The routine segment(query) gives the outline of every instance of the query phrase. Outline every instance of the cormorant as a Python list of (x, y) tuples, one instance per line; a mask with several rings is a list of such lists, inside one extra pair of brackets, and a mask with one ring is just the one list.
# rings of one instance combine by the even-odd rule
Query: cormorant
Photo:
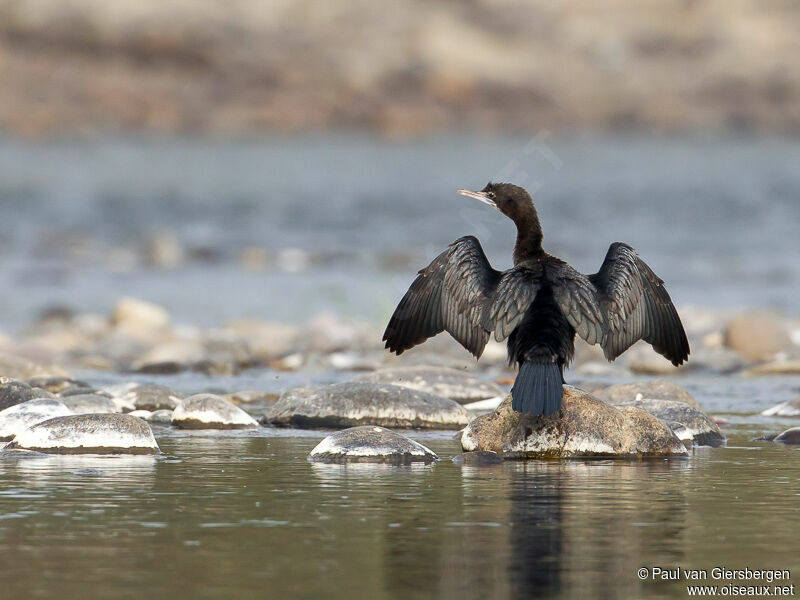
[(573, 359), (575, 333), (590, 344), (600, 344), (607, 359), (611, 362), (641, 338), (678, 367), (686, 360), (691, 350), (680, 318), (661, 280), (629, 245), (619, 242), (611, 244), (600, 270), (592, 275), (582, 275), (562, 260), (545, 252), (542, 247), (542, 230), (532, 199), (525, 189), (510, 183), (489, 183), (479, 192), (459, 189), (458, 193), (476, 199), (495, 208), (514, 221), (517, 230), (512, 269), (499, 272), (491, 267), (478, 240), (470, 235), (457, 240), (420, 272), (395, 310), (384, 333), (385, 347), (398, 355), (445, 330), (478, 359), (493, 332), (497, 342), (507, 338), (509, 364), (518, 363), (519, 372), (511, 391), (513, 409), (524, 413), (548, 415), (560, 410), (564, 369)]

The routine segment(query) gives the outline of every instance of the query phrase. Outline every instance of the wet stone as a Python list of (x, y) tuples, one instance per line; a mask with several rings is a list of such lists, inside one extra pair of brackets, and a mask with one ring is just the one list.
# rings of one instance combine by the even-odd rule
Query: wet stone
[(437, 455), (425, 446), (391, 430), (375, 426), (360, 426), (339, 431), (323, 439), (310, 453), (309, 459), (317, 461), (344, 462), (348, 461), (367, 462), (385, 462), (399, 464), (408, 464), (414, 462), (432, 462), (437, 460)]
[(31, 387), (43, 389), (53, 394), (62, 394), (68, 390), (77, 389), (91, 389), (90, 385), (84, 381), (73, 379), (69, 377), (40, 375), (31, 378), (27, 382)]
[(60, 398), (61, 400), (70, 410), (73, 414), (105, 414), (122, 413), (123, 410), (119, 402), (106, 396), (97, 394), (79, 394)]
[(679, 401), (701, 410), (700, 405), (690, 393), (674, 382), (663, 380), (650, 380), (624, 384), (612, 385), (606, 388), (599, 394), (599, 398), (613, 404), (619, 404), (643, 398)]
[(129, 415), (113, 414), (88, 414), (57, 417), (39, 423), (17, 434), (4, 450), (22, 449), (50, 453), (133, 454), (158, 454), (160, 450), (149, 426), (143, 420)]
[(227, 394), (222, 397), (237, 405), (244, 404), (250, 405), (251, 404), (273, 404), (279, 399), (280, 394), (269, 392), (254, 390), (244, 390)]
[(506, 394), (498, 385), (475, 376), (468, 372), (444, 367), (428, 366), (407, 366), (401, 367), (386, 368), (358, 376), (355, 381), (392, 384), (452, 399), (463, 404), (498, 397), (502, 397)]
[(171, 421), (172, 425), (184, 429), (244, 429), (257, 428), (258, 424), (250, 415), (233, 404), (221, 397), (213, 394), (198, 394), (184, 399), (173, 412)]
[(143, 410), (153, 412), (159, 410), (174, 410), (180, 403), (182, 399), (179, 395), (166, 386), (153, 384), (143, 384), (132, 382), (109, 387), (104, 390), (128, 404), (136, 410)]
[(777, 435), (772, 441), (783, 443), (789, 445), (800, 445), (800, 427), (795, 427), (787, 430)]
[(312, 388), (299, 387), (287, 390), (276, 404), (271, 407), (266, 416), (267, 421), (275, 425), (308, 428), (320, 427), (341, 428), (368, 425), (398, 428), (458, 429), (468, 424), (472, 419), (472, 414), (454, 400), (394, 385), (360, 382), (349, 382), (324, 387)]
[(647, 398), (641, 398), (633, 400), (615, 401), (609, 403), (617, 407), (630, 406), (640, 409), (656, 417), (672, 428), (681, 440), (691, 440), (695, 445), (710, 446), (719, 446), (725, 443), (725, 438), (718, 426), (709, 416), (701, 410), (682, 401)]
[(790, 401), (784, 402), (765, 410), (760, 414), (767, 416), (794, 417), (800, 417), (800, 396)]
[(506, 458), (522, 459), (529, 458), (634, 457), (659, 456), (687, 456), (686, 448), (669, 427), (655, 417), (633, 406), (614, 407), (579, 389), (565, 385), (561, 411), (549, 416), (531, 416), (513, 411), (509, 395), (494, 413), (477, 417), (464, 431), (461, 442), (464, 451), (494, 451)]
[(495, 452), (491, 451), (473, 451), (463, 453), (454, 457), (452, 460), (454, 464), (462, 466), (491, 466), (504, 463), (503, 457)]
[(162, 425), (170, 425), (172, 420), (173, 414), (174, 411), (162, 409), (162, 410), (153, 411), (150, 416), (146, 419), (149, 423), (153, 424)]
[(10, 407), (0, 412), (0, 441), (9, 441), (17, 434), (37, 423), (54, 417), (70, 415), (71, 411), (59, 400), (47, 398), (40, 398), (27, 401)]

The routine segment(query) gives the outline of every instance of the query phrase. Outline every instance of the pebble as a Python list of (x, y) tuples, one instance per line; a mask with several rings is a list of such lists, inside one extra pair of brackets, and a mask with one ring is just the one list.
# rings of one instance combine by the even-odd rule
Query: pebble
[(613, 404), (628, 402), (643, 398), (680, 401), (701, 410), (699, 403), (689, 392), (679, 385), (671, 381), (665, 380), (649, 380), (623, 384), (612, 385), (606, 388), (599, 394), (599, 398)]
[(368, 425), (399, 428), (458, 429), (472, 421), (472, 414), (454, 400), (394, 385), (360, 382), (349, 382), (324, 387), (312, 388), (301, 387), (287, 390), (276, 404), (271, 407), (266, 416), (269, 422), (276, 425), (304, 428), (322, 427), (341, 428)]
[(0, 410), (40, 397), (39, 394), (33, 387), (22, 381), (6, 377), (0, 377)]
[(787, 430), (779, 434), (775, 437), (773, 441), (783, 443), (789, 445), (796, 445), (800, 444), (800, 427), (795, 427)]
[(408, 464), (414, 462), (434, 462), (438, 457), (434, 452), (421, 444), (391, 430), (376, 426), (359, 426), (339, 431), (323, 439), (311, 452), (309, 456), (310, 460), (335, 462), (346, 461), (371, 462), (387, 462), (399, 464)]
[(449, 398), (463, 404), (494, 398), (502, 399), (505, 395), (504, 390), (494, 383), (485, 380), (470, 373), (444, 367), (428, 366), (406, 366), (385, 368), (358, 376), (355, 381), (390, 384), (400, 386)]
[(68, 390), (77, 389), (90, 389), (91, 387), (88, 383), (68, 377), (41, 375), (30, 378), (27, 382), (31, 387), (43, 389), (53, 394), (62, 394)]
[(9, 441), (17, 434), (35, 424), (51, 418), (68, 415), (72, 413), (63, 403), (56, 399), (42, 398), (27, 401), (10, 407), (0, 411), (0, 441)]
[(247, 413), (220, 396), (212, 394), (198, 394), (184, 399), (176, 408), (173, 413), (171, 423), (178, 428), (187, 429), (254, 429), (259, 427), (258, 423)]
[(607, 457), (686, 456), (689, 452), (672, 430), (657, 418), (635, 407), (614, 407), (577, 388), (565, 385), (561, 412), (546, 417), (526, 415), (512, 410), (510, 394), (495, 412), (478, 417), (464, 430), (461, 440), (463, 451), (493, 451), (507, 458), (574, 458)]
[(133, 454), (158, 454), (160, 450), (149, 426), (143, 420), (129, 415), (113, 414), (87, 414), (56, 417), (39, 423), (17, 434), (4, 450), (23, 449), (48, 453)]

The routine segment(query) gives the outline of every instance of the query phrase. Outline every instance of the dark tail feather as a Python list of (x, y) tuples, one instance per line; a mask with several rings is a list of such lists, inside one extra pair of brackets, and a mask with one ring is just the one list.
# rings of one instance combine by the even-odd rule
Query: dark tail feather
[(563, 391), (563, 379), (560, 366), (556, 363), (541, 363), (523, 362), (511, 391), (512, 397), (512, 407), (515, 411), (537, 415), (541, 414), (548, 415), (555, 413), (560, 409)]

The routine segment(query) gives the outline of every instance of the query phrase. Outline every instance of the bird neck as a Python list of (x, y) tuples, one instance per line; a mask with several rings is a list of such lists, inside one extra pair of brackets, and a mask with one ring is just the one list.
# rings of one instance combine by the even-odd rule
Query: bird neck
[(535, 208), (524, 217), (515, 221), (517, 228), (517, 236), (513, 256), (514, 264), (518, 264), (541, 256), (544, 252), (542, 246), (542, 242), (543, 236), (541, 226)]

